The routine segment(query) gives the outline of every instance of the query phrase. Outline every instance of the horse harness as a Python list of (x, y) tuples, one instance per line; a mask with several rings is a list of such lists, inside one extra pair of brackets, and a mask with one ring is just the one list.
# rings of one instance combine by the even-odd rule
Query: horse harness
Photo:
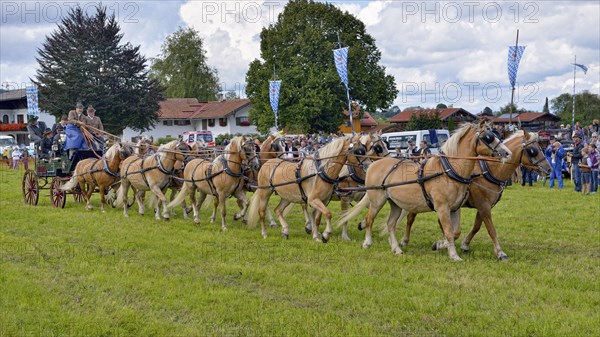
[[(156, 166), (152, 166), (150, 167), (144, 168), (144, 163), (145, 159), (141, 158), (137, 158), (137, 159), (130, 162), (127, 167), (125, 176), (136, 174), (141, 174), (143, 181), (149, 188), (150, 186), (145, 173), (152, 170), (157, 169), (162, 173), (168, 175), (172, 177), (175, 170), (174, 168), (170, 171), (166, 170), (161, 160), (158, 156), (158, 152), (150, 156), (156, 158), (157, 164)], [(137, 160), (141, 160), (140, 166), (140, 170), (138, 171), (129, 172), (129, 169), (133, 163), (139, 161)], [(166, 185), (170, 183), (170, 179), (165, 185), (161, 187), (162, 190)]]

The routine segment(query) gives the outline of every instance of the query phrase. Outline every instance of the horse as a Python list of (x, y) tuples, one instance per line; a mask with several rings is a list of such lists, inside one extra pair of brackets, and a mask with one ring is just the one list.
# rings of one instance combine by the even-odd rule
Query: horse
[[(217, 196), (214, 200), (215, 206), (221, 205), (221, 227), (223, 231), (227, 230), (226, 221), (226, 199), (235, 193), (236, 198), (244, 200), (244, 208), (236, 217), (240, 218), (244, 216), (248, 203), (244, 190), (237, 189), (242, 182), (245, 163), (249, 163), (254, 169), (258, 168), (259, 162), (253, 144), (246, 137), (240, 136), (232, 139), (225, 149), (223, 154), (215, 158), (212, 162), (201, 158), (191, 160), (184, 168), (184, 184), (179, 194), (167, 207), (173, 207), (182, 203), (189, 194), (194, 213), (194, 223), (199, 224), (199, 207), (204, 201), (207, 195)], [(195, 194), (197, 189), (200, 193), (197, 202)], [(210, 222), (214, 222), (215, 212)]]
[[(89, 158), (79, 161), (76, 166), (71, 179), (59, 188), (63, 191), (69, 191), (79, 185), (86, 202), (86, 208), (91, 211), (92, 207), (90, 198), (96, 186), (98, 186), (101, 200), (101, 211), (105, 213), (105, 207), (106, 201), (105, 196), (107, 189), (119, 181), (119, 167), (122, 161), (128, 157), (131, 153), (129, 149), (120, 143), (114, 143), (106, 152), (102, 158)], [(89, 188), (84, 187), (86, 182)]]
[[(347, 163), (342, 169), (339, 176), (339, 181), (337, 186), (341, 191), (345, 188), (355, 188), (364, 185), (366, 172), (362, 165), (354, 165)], [(369, 135), (357, 136), (359, 141), (367, 148), (366, 156), (374, 161), (388, 156), (389, 152), (385, 143), (384, 143), (380, 133), (367, 134)], [(342, 212), (348, 211), (350, 204), (354, 201), (358, 201), (364, 196), (364, 192), (337, 192), (332, 195), (332, 200), (341, 202), (341, 208)], [(346, 241), (351, 241), (347, 231), (347, 222), (342, 223), (342, 239)], [(313, 232), (309, 221), (307, 221), (307, 225), (305, 229), (309, 234)], [(315, 221), (318, 225), (320, 222), (321, 215), (319, 212), (315, 217)]]
[(392, 252), (397, 255), (403, 254), (395, 235), (395, 227), (402, 210), (414, 213), (419, 213), (432, 211), (436, 212), (448, 244), (448, 251), (451, 259), (457, 261), (461, 260), (454, 245), (452, 230), (459, 220), (457, 211), (466, 200), (475, 162), (472, 157), (479, 155), (488, 156), (498, 156), (508, 159), (512, 154), (483, 121), (478, 124), (466, 124), (456, 131), (440, 149), (442, 155), (431, 157), (419, 163), (403, 158), (384, 158), (373, 163), (367, 172), (366, 179), (366, 194), (361, 201), (338, 221), (342, 223), (357, 216), (365, 208), (369, 208), (365, 221), (366, 233), (362, 248), (369, 248), (372, 243), (372, 225), (375, 217), (388, 200), (390, 207), (390, 213), (387, 223)]
[(186, 143), (179, 140), (174, 140), (159, 147), (157, 152), (145, 158), (141, 158), (137, 156), (132, 156), (124, 160), (121, 166), (120, 172), (121, 176), (121, 185), (117, 193), (116, 205), (123, 205), (124, 210), (123, 212), (124, 216), (128, 216), (127, 194), (130, 186), (134, 192), (135, 198), (138, 204), (139, 214), (144, 215), (144, 205), (143, 196), (146, 191), (152, 191), (159, 200), (155, 209), (155, 218), (160, 221), (160, 205), (162, 202), (163, 208), (162, 216), (166, 220), (170, 219), (167, 207), (167, 201), (164, 193), (171, 179), (176, 161), (184, 161), (184, 155), (182, 151), (189, 151), (190, 147)]
[(318, 233), (318, 227), (313, 224), (312, 229), (312, 236), (315, 241), (322, 242), (327, 242), (331, 233), (331, 213), (324, 204), (330, 199), (339, 174), (348, 159), (353, 165), (360, 165), (357, 156), (363, 157), (362, 164), (366, 167), (370, 164), (370, 160), (364, 157), (367, 149), (360, 142), (352, 143), (349, 137), (339, 137), (326, 146), (320, 149), (313, 158), (304, 158), (297, 163), (280, 159), (272, 159), (266, 162), (261, 168), (258, 175), (258, 189), (253, 196), (249, 212), (248, 224), (251, 228), (261, 221), (261, 233), (264, 238), (268, 237), (265, 226), (265, 212), (270, 197), (274, 191), (282, 198), (275, 211), (282, 227), (282, 237), (288, 238), (288, 225), (284, 217), (284, 210), (292, 203), (299, 203), (303, 205), (309, 205), (326, 216), (327, 226), (320, 239)]
[[(515, 133), (503, 142), (512, 153), (514, 157), (520, 160), (501, 163), (494, 161), (479, 160), (473, 174), (473, 181), (469, 187), (469, 196), (463, 207), (476, 208), (477, 212), (472, 230), (462, 242), (461, 249), (466, 252), (470, 250), (469, 245), (473, 237), (479, 230), (483, 221), (493, 243), (495, 254), (499, 260), (505, 260), (509, 257), (504, 253), (498, 241), (496, 232), (492, 217), (492, 209), (500, 200), (507, 181), (516, 170), (521, 165), (529, 167), (543, 175), (549, 175), (552, 169), (538, 141), (538, 134), (523, 130)], [(400, 244), (405, 247), (409, 242), (411, 228), (417, 214), (410, 212), (407, 216), (406, 232)], [(454, 229), (454, 241), (460, 237), (460, 223)], [(439, 241), (433, 244), (434, 249), (443, 246), (443, 242)], [(399, 221), (404, 217), (404, 210)]]

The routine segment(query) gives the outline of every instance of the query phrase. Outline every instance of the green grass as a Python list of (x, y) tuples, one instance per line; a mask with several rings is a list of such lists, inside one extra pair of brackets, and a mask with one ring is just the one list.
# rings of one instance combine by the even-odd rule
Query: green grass
[[(393, 257), (385, 237), (375, 236), (373, 245), (368, 251), (359, 247), (364, 235), (351, 225), (352, 242), (342, 242), (338, 228), (329, 244), (314, 243), (303, 231), (303, 220), (298, 206), (290, 215), (290, 239), (281, 239), (279, 229), (269, 229), (269, 239), (262, 240), (259, 229), (248, 229), (229, 215), (229, 232), (220, 232), (220, 225), (207, 223), (208, 210), (202, 210), (202, 225), (196, 226), (178, 216), (168, 222), (156, 221), (149, 212), (143, 218), (133, 209), (129, 218), (124, 218), (121, 210), (110, 209), (104, 214), (99, 213), (99, 197), (94, 197), (94, 211), (87, 211), (69, 196), (65, 209), (52, 209), (47, 190), (41, 191), (39, 206), (23, 205), (20, 183), (23, 172), (0, 170), (0, 336), (596, 336), (600, 334), (600, 268), (599, 197), (577, 195), (568, 181), (564, 191), (548, 190), (539, 183), (533, 187), (509, 186), (494, 213), (500, 241), (510, 260), (504, 263), (496, 260), (489, 237), (483, 228), (473, 241), (471, 254), (460, 253), (465, 262), (452, 263), (445, 252), (430, 251), (431, 243), (441, 236), (433, 213), (420, 215), (415, 223), (411, 242), (403, 257)], [(475, 212), (463, 211), (463, 236), (470, 230)], [(386, 208), (377, 218), (377, 224), (385, 221), (387, 212)], [(331, 202), (334, 214), (339, 213), (339, 204)], [(234, 209), (232, 199), (228, 209)]]

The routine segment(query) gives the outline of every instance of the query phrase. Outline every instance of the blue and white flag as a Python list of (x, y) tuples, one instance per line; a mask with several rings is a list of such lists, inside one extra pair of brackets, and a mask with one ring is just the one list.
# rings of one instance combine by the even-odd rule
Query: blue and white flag
[(525, 46), (509, 46), (508, 55), (508, 74), (511, 87), (515, 87), (517, 73), (520, 60), (524, 52)]
[(584, 65), (575, 63), (572, 63), (576, 66), (580, 68), (584, 71), (584, 74), (586, 74), (588, 69), (588, 67)]
[(270, 101), (272, 109), (276, 117), (278, 116), (278, 105), (280, 89), (281, 84), (282, 80), (277, 80), (279, 81), (270, 81), (269, 91), (270, 95)]
[(37, 86), (33, 85), (26, 87), (27, 102), (28, 112), (29, 115), (39, 115), (38, 100), (38, 91)]
[(348, 53), (349, 47), (346, 47), (333, 50), (334, 55), (334, 59), (337, 71), (342, 81), (345, 85), (347, 89), (349, 89), (348, 78), (347, 65)]

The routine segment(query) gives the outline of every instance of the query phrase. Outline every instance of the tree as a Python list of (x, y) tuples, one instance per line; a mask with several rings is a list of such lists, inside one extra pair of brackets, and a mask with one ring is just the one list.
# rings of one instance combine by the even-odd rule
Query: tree
[(443, 103), (439, 103), (436, 105), (436, 109), (444, 109), (448, 108), (447, 105), (446, 105)]
[(496, 115), (508, 114), (512, 111), (513, 114), (520, 114), (526, 112), (528, 111), (524, 108), (518, 108), (518, 106), (517, 105), (513, 103), (512, 106), (512, 110), (511, 108), (511, 104), (509, 103), (502, 107), (501, 106), (499, 113)]
[(345, 86), (341, 83), (335, 67), (332, 50), (337, 48), (338, 32), (341, 41), (349, 46), (348, 68), (349, 72), (350, 96), (354, 103), (360, 104), (361, 110), (372, 111), (387, 109), (397, 94), (394, 78), (385, 74), (385, 67), (379, 65), (381, 54), (375, 45), (375, 41), (365, 30), (365, 26), (360, 20), (328, 3), (317, 3), (305, 0), (293, 0), (288, 3), (275, 24), (263, 29), (261, 33), (261, 60), (253, 60), (246, 75), (246, 94), (252, 101), (251, 118), (257, 125), (259, 130), (263, 132), (275, 125), (269, 99), (269, 80), (273, 79), (273, 67), (277, 72), (277, 79), (282, 80), (279, 102), (279, 123), (281, 127), (310, 132), (319, 131), (336, 132), (343, 120), (342, 112), (348, 105)]
[(224, 100), (235, 100), (240, 99), (239, 95), (234, 91), (227, 91), (224, 96)]
[(194, 29), (180, 27), (177, 31), (167, 37), (161, 48), (161, 54), (156, 58), (152, 60), (151, 72), (150, 76), (158, 80), (165, 88), (165, 96), (171, 98), (196, 98), (200, 101), (214, 101), (217, 97), (219, 90), (219, 82), (217, 70), (207, 65), (206, 52), (203, 47), (203, 40)]
[[(587, 90), (575, 95), (575, 121), (579, 121), (584, 125), (588, 125), (592, 123), (593, 119), (598, 118), (598, 113), (600, 110), (600, 95), (591, 93)], [(552, 113), (560, 117), (562, 122), (570, 124), (572, 121), (573, 96), (568, 93), (564, 93), (559, 96), (551, 100)]]
[(139, 47), (134, 47), (129, 43), (121, 44), (122, 35), (114, 14), (107, 16), (106, 7), (97, 6), (95, 15), (90, 16), (80, 7), (72, 8), (66, 17), (62, 19), (54, 32), (47, 36), (42, 48), (38, 50), (37, 61), (39, 65), (34, 82), (39, 88), (39, 103), (41, 108), (58, 117), (74, 109), (76, 101), (80, 100), (85, 104), (93, 104), (97, 111), (96, 115), (101, 117), (106, 131), (119, 135), (125, 127), (131, 127), (137, 130), (146, 130), (157, 121), (159, 106), (158, 102), (162, 97), (162, 88), (156, 81), (149, 79), (146, 64), (146, 58), (139, 53)]
[(483, 110), (482, 113), (483, 116), (493, 116), (493, 112), (491, 108), (486, 106)]
[(550, 112), (549, 109), (549, 104), (548, 97), (546, 97), (544, 107), (543, 105), (543, 110), (541, 110), (545, 113), (549, 113)]
[(409, 121), (407, 125), (407, 130), (420, 130), (437, 129), (441, 128), (442, 124), (440, 117), (440, 112), (436, 110), (435, 113), (413, 113), (411, 116)]

